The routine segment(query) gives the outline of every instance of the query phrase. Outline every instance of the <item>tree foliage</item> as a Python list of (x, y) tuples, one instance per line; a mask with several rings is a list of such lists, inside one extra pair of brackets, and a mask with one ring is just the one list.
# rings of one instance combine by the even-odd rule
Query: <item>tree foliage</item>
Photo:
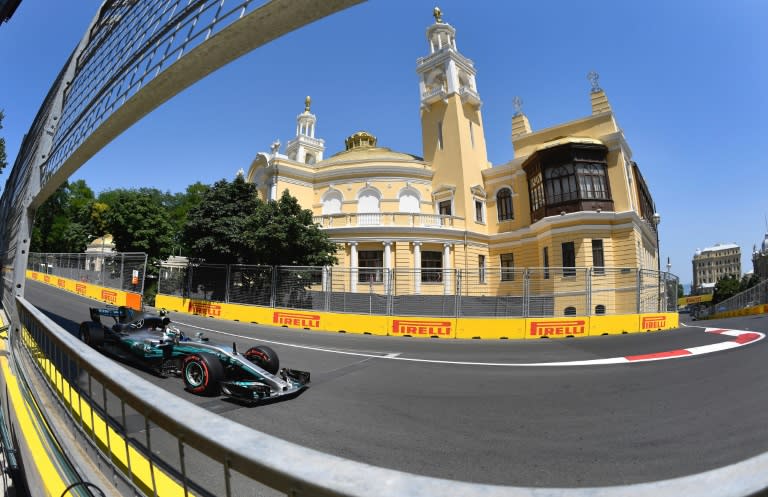
[(713, 297), (713, 304), (716, 304), (733, 296), (740, 292), (741, 288), (740, 282), (738, 278), (732, 275), (727, 275), (716, 282)]
[(301, 208), (296, 199), (286, 190), (278, 201), (264, 201), (258, 198), (255, 185), (245, 182), (241, 175), (231, 182), (222, 180), (214, 184), (203, 196), (199, 205), (190, 210), (182, 238), (184, 244), (188, 246), (193, 257), (201, 258), (210, 263), (233, 263), (275, 265), (322, 265), (335, 263), (336, 245), (313, 223), (311, 211)]
[(87, 185), (84, 180), (79, 180), (72, 183), (65, 182), (39, 207), (36, 213), (32, 234), (31, 250), (39, 252), (83, 252), (92, 237), (91, 210), (94, 203), (94, 193)]
[(117, 252), (146, 252), (150, 260), (155, 260), (168, 257), (172, 252), (174, 237), (174, 230), (170, 215), (163, 202), (165, 195), (157, 189), (147, 188), (138, 189), (119, 189), (110, 191), (108, 195), (101, 194), (99, 199), (109, 206), (103, 218), (108, 232), (112, 234)]

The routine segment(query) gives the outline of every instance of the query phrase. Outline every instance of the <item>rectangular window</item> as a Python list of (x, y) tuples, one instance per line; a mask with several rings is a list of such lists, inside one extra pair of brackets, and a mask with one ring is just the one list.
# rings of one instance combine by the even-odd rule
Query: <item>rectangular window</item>
[(601, 239), (592, 239), (592, 246), (593, 268), (594, 266), (593, 273), (596, 274), (601, 275), (605, 273), (604, 267), (605, 265), (604, 259), (603, 240)]
[(475, 200), (475, 216), (476, 222), (481, 223), (485, 222), (484, 221), (483, 210), (483, 205), (481, 201), (477, 200)]
[(438, 251), (422, 251), (421, 256), (421, 281), (427, 283), (435, 283), (442, 282), (442, 253)]
[(544, 247), (543, 249), (543, 253), (544, 279), (549, 279), (549, 258), (548, 247)]
[(574, 242), (566, 242), (561, 244), (562, 250), (562, 256), (563, 276), (575, 276), (576, 273), (575, 268), (575, 247)]
[(381, 283), (383, 279), (383, 251), (358, 251), (358, 281), (366, 283)]
[(469, 130), (471, 145), (473, 149), (475, 145), (473, 125), (472, 121), (470, 119), (469, 124)]
[(501, 281), (514, 281), (514, 257), (512, 253), (508, 253), (500, 255), (501, 275)]
[(438, 146), (441, 151), (443, 148), (443, 140), (442, 121), (438, 121), (437, 126), (437, 136)]
[(447, 200), (439, 202), (438, 207), (440, 216), (441, 215), (445, 215), (449, 216), (452, 215), (451, 202), (452, 204), (451, 200)]
[(479, 279), (479, 283), (485, 283), (485, 275), (486, 265), (485, 256), (483, 255), (479, 255), (478, 258)]

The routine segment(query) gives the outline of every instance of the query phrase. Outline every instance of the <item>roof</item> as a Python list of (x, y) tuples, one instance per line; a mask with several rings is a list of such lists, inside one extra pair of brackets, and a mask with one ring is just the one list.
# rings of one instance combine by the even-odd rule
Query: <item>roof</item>
[(354, 148), (340, 152), (318, 163), (318, 165), (326, 165), (343, 162), (352, 161), (369, 161), (373, 160), (390, 161), (423, 161), (423, 158), (410, 154), (397, 152), (385, 147), (362, 147), (358, 148)]
[(736, 244), (730, 243), (726, 244), (716, 244), (715, 246), (706, 248), (701, 250), (701, 252), (715, 251), (719, 251), (729, 249), (740, 249), (740, 246)]
[(568, 136), (560, 137), (546, 142), (534, 148), (536, 152), (566, 144), (573, 143), (581, 144), (604, 145), (603, 141), (588, 137)]

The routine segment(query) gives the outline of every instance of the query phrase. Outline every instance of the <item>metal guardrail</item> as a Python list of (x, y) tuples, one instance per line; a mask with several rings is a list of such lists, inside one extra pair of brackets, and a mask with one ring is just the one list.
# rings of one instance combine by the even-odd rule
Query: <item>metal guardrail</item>
[[(676, 497), (683, 495), (730, 497), (744, 497), (768, 489), (768, 453), (719, 469), (685, 477), (655, 482), (621, 486), (573, 489), (561, 488), (532, 488), (476, 484), (420, 476), (359, 463), (299, 446), (232, 422), (149, 383), (78, 341), (24, 299), (17, 299), (18, 313), (28, 334), (15, 342), (38, 367), (40, 375), (57, 382), (50, 390), (77, 430), (99, 450), (109, 468), (132, 484), (136, 491), (163, 497), (161, 482), (167, 487), (166, 475), (177, 486), (175, 495), (220, 496), (252, 495), (262, 483), (290, 497), (425, 497), (456, 495), (471, 497), (623, 497), (633, 496)], [(147, 462), (151, 478), (140, 485), (136, 472), (141, 457)], [(105, 429), (94, 429), (94, 416), (102, 419), (112, 431), (108, 443), (98, 437)], [(131, 454), (134, 463), (118, 464), (120, 454)]]
[(30, 253), (27, 263), (27, 269), (45, 274), (53, 275), (124, 291), (143, 293), (144, 288), (147, 260), (147, 253), (129, 253), (115, 252), (90, 254), (86, 253)]
[(471, 270), (433, 268), (327, 267), (255, 266), (195, 263), (184, 267), (161, 264), (158, 289), (160, 294), (210, 301), (282, 308), (376, 315), (400, 315), (475, 317), (555, 317), (573, 315), (613, 315), (677, 311), (678, 277), (668, 273), (632, 268), (595, 267), (591, 268), (488, 268)]

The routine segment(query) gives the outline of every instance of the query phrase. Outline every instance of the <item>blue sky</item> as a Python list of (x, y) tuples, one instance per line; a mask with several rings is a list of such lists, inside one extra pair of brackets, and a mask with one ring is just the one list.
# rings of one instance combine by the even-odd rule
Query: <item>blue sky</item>
[[(751, 247), (762, 240), (768, 208), (768, 168), (763, 150), (768, 134), (768, 64), (766, 60), (768, 3), (762, 0), (608, 1), (471, 2), (452, 0), (439, 2), (445, 20), (457, 29), (458, 50), (475, 62), (490, 162), (499, 166), (514, 157), (510, 139), (513, 96), (519, 95), (534, 130), (587, 116), (590, 112), (588, 72), (595, 69), (661, 213), (661, 253), (684, 282), (690, 282), (693, 251), (719, 243), (738, 243), (742, 249), (742, 271), (752, 270)], [(295, 134), (295, 119), (306, 95), (312, 95), (312, 110), (318, 117), (317, 136), (326, 140), (327, 155), (341, 151), (345, 137), (362, 128), (376, 134), (382, 147), (422, 155), (415, 60), (427, 53), (426, 31), (435, 1), (399, 0), (366, 2), (290, 34), (239, 59), (190, 88), (143, 119), (91, 159), (71, 179), (84, 179), (97, 192), (110, 188), (151, 186), (177, 193), (195, 181), (210, 183), (248, 168), (255, 155), (277, 138), (284, 144)], [(4, 130), (9, 163), (14, 161), (21, 141), (54, 78), (99, 6), (101, 1), (24, 0), (9, 23), (0, 26), (0, 108), (5, 110)]]

